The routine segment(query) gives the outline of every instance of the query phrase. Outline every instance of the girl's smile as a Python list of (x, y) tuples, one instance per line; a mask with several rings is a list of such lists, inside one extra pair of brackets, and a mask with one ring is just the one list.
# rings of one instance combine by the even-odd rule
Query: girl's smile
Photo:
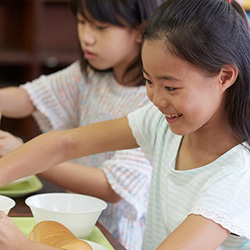
[(169, 124), (174, 124), (174, 123), (179, 121), (181, 119), (182, 115), (183, 114), (165, 114), (166, 119)]

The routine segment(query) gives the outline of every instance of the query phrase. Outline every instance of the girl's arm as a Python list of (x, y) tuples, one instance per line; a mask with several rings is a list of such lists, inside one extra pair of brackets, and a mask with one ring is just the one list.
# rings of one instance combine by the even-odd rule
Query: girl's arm
[(86, 195), (90, 195), (104, 200), (108, 202), (118, 202), (121, 198), (112, 188), (108, 181), (106, 176), (103, 170), (99, 168), (93, 167), (89, 167), (69, 162), (65, 162), (50, 169), (38, 175), (53, 183), (73, 192), (81, 193)]
[(69, 130), (59, 131), (55, 131), (43, 134), (26, 143), (22, 146), (0, 159), (0, 186), (4, 185), (19, 178), (45, 171), (58, 164), (72, 159), (97, 153), (138, 147), (130, 129), (127, 118), (125, 117), (119, 119), (103, 122), (93, 124)]
[(4, 88), (0, 89), (0, 108), (2, 115), (7, 117), (14, 118), (21, 118), (29, 116), (35, 109), (35, 108), (30, 100), (28, 93), (25, 90), (18, 87), (6, 87), (8, 88)]
[(215, 250), (223, 243), (225, 239), (229, 236), (230, 232), (211, 220), (205, 218), (199, 215), (192, 214), (187, 217), (184, 222), (180, 224), (180, 226), (171, 233), (161, 244), (157, 249), (158, 250), (202, 250)]

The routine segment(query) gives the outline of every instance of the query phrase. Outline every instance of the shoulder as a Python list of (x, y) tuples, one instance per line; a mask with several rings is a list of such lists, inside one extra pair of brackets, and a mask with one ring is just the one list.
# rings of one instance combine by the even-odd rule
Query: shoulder
[(81, 69), (80, 62), (78, 61), (76, 61), (66, 67), (58, 71), (53, 74), (50, 75), (58, 74), (56, 75), (74, 76), (78, 75), (81, 76), (83, 74)]
[(250, 152), (242, 145), (238, 145), (233, 148), (211, 163), (203, 168), (203, 174), (209, 177), (208, 181), (208, 185), (211, 186), (211, 190), (218, 188), (227, 187), (227, 190), (234, 189), (237, 185), (237, 183), (242, 183), (249, 180), (249, 192), (250, 190)]
[(154, 147), (154, 144), (156, 141), (160, 143), (169, 140), (165, 137), (172, 137), (170, 136), (178, 137), (171, 132), (164, 116), (152, 103), (150, 103), (136, 110), (128, 115), (128, 122), (134, 136), (137, 140), (138, 144), (142, 147), (146, 145), (150, 145), (150, 147)]
[(227, 172), (233, 173), (237, 172), (239, 174), (249, 174), (250, 176), (250, 152), (247, 148), (245, 143), (237, 145), (228, 151), (214, 162), (213, 164), (216, 166), (220, 167), (222, 173)]
[(145, 124), (150, 124), (150, 126), (154, 125), (155, 126), (163, 121), (164, 117), (160, 111), (151, 103), (149, 103), (128, 114), (128, 118), (131, 122), (140, 124), (141, 123), (147, 125)]

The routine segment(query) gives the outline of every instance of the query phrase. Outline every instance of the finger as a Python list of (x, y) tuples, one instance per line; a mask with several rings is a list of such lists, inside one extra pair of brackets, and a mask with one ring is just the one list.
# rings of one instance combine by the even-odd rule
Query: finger
[(0, 130), (0, 138), (5, 138), (6, 136), (6, 132), (2, 130)]
[(0, 209), (0, 221), (2, 221), (9, 224), (14, 224), (15, 226), (14, 220), (13, 222), (12, 218), (7, 215), (2, 211)]
[(0, 220), (5, 221), (7, 216), (6, 215), (3, 211), (0, 210)]

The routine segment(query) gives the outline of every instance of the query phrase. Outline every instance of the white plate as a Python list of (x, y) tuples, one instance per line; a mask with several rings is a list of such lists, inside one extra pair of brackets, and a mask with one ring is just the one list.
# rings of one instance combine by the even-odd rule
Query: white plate
[(101, 245), (94, 242), (85, 240), (88, 244), (89, 242), (89, 244), (93, 249), (94, 250), (110, 250), (105, 247)]
[(28, 177), (24, 177), (16, 180), (8, 184), (14, 184), (24, 182), (30, 179), (32, 177), (30, 176), (26, 176)]

